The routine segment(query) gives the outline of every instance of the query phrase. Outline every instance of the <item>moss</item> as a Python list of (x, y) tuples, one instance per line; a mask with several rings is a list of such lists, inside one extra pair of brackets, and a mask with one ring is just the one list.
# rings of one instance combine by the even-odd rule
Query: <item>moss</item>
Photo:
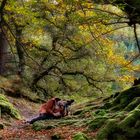
[(134, 109), (136, 110), (131, 111), (127, 117), (123, 120), (120, 122), (121, 129), (122, 127), (125, 131), (127, 127), (133, 127), (138, 119), (140, 118), (140, 110), (138, 109)]
[(140, 109), (140, 103), (136, 108), (136, 109)]
[[(135, 86), (137, 87), (133, 87), (122, 92), (118, 93), (117, 93), (113, 96), (111, 97), (113, 98), (109, 98), (108, 102), (107, 102), (100, 108), (105, 109), (118, 110), (123, 109), (130, 103), (131, 103), (134, 98), (139, 97), (140, 97), (139, 90), (140, 92), (140, 86)], [(134, 105), (131, 105), (132, 108)]]
[(131, 111), (126, 118), (119, 123), (118, 122), (118, 126), (119, 128), (126, 138), (130, 139), (131, 138), (135, 139), (136, 138), (139, 136), (140, 132), (139, 127), (140, 129), (140, 122), (138, 120), (140, 117), (140, 110), (138, 109), (134, 109), (136, 110)]
[(78, 110), (73, 113), (73, 115), (81, 115), (79, 116), (83, 117), (85, 113), (90, 112), (93, 110), (94, 106), (85, 106), (87, 107), (83, 107), (83, 108)]
[(40, 121), (38, 122), (33, 123), (32, 128), (33, 130), (38, 131), (43, 130), (41, 129), (46, 129), (46, 127), (44, 123), (41, 123)]
[(140, 128), (140, 120), (137, 120), (135, 126), (133, 127), (137, 128)]
[(110, 102), (108, 102), (104, 104), (105, 105), (99, 108), (103, 109), (101, 108), (106, 109), (110, 109), (108, 108), (112, 107), (112, 103)]
[(128, 140), (128, 138), (124, 135), (119, 133), (115, 133), (111, 136), (113, 137), (108, 138), (108, 140)]
[(105, 116), (106, 115), (108, 111), (104, 109), (99, 109), (92, 114), (95, 116)]
[[(128, 127), (130, 128), (126, 128), (124, 135), (128, 138), (133, 138), (134, 139), (137, 135), (139, 131), (139, 130), (132, 127), (133, 128)], [(139, 134), (140, 134), (140, 133), (139, 132)]]
[(133, 101), (128, 104), (124, 109), (126, 111), (131, 111), (132, 110), (139, 105), (140, 101), (140, 97), (136, 97), (138, 98), (134, 98)]
[(109, 119), (106, 125), (104, 126), (106, 127), (101, 128), (98, 133), (97, 136), (97, 140), (104, 140), (110, 138), (108, 137), (112, 137), (111, 136), (114, 132), (118, 131), (118, 126), (115, 119)]
[(76, 134), (75, 134), (72, 140), (90, 140), (88, 138), (84, 133), (80, 132)]
[(80, 121), (78, 120), (80, 119), (71, 119), (67, 120), (60, 120), (59, 119), (58, 124), (63, 125), (69, 125), (73, 124)]
[(115, 119), (123, 120), (127, 115), (127, 112), (125, 111), (119, 111), (115, 113), (113, 112), (112, 118), (113, 117)]
[(21, 117), (17, 109), (16, 110), (13, 106), (4, 95), (0, 94), (0, 103), (1, 111), (2, 113), (6, 113), (17, 119), (21, 119)]
[[(102, 125), (97, 135), (97, 140), (102, 140), (106, 139), (115, 140), (120, 140), (135, 139), (139, 138), (140, 132), (140, 124), (139, 120), (140, 116), (140, 95), (139, 90), (140, 92), (140, 86), (136, 86), (138, 87), (133, 87), (120, 93), (112, 100), (112, 99), (107, 102), (102, 108), (108, 108), (107, 112), (108, 116), (113, 119), (109, 119), (107, 123), (106, 122), (103, 128)], [(98, 122), (100, 124), (98, 121), (96, 122), (93, 121), (93, 129), (97, 127), (95, 126), (98, 126)], [(118, 112), (113, 112), (114, 110)], [(128, 111), (132, 111), (130, 112), (128, 114)], [(96, 114), (98, 114), (99, 110)], [(108, 107), (107, 106), (108, 104)]]
[(88, 126), (90, 130), (94, 130), (101, 127), (102, 126), (103, 126), (108, 118), (106, 117), (98, 117), (93, 120), (87, 123)]
[(133, 87), (124, 91), (119, 93), (116, 97), (115, 99), (114, 97), (114, 101), (113, 99), (110, 106), (110, 109), (111, 107), (113, 111), (114, 110), (124, 109), (128, 104), (132, 102), (132, 100), (136, 97), (140, 97), (139, 90), (140, 92), (140, 86), (135, 86), (137, 87)]
[(10, 102), (8, 100), (4, 95), (0, 94), (0, 102), (6, 101), (4, 102)]
[(56, 125), (50, 124), (47, 123), (46, 125), (45, 121), (38, 121), (34, 123), (33, 122), (32, 128), (33, 130), (38, 131), (45, 129), (46, 130), (52, 129), (56, 127)]

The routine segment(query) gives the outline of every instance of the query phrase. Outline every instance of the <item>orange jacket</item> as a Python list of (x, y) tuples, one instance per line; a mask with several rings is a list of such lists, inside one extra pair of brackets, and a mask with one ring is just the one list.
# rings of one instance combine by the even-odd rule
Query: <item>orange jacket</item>
[(52, 114), (53, 116), (55, 106), (55, 102), (56, 102), (54, 98), (51, 99), (47, 101), (47, 102), (42, 105), (39, 111), (39, 113), (43, 113)]

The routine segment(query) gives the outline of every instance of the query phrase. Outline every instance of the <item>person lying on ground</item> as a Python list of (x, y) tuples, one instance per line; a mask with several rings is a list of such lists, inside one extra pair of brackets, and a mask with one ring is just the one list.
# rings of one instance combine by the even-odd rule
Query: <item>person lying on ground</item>
[(40, 120), (51, 119), (59, 119), (59, 118), (67, 116), (69, 112), (69, 106), (74, 102), (73, 98), (72, 100), (67, 100), (65, 101), (58, 98), (53, 98), (49, 100), (48, 101), (48, 102), (43, 104), (40, 109), (39, 112), (39, 116), (32, 119), (32, 120), (26, 122), (31, 124), (34, 123), (36, 121)]
[(39, 116), (38, 116), (34, 118), (29, 121), (26, 122), (32, 124), (35, 122), (39, 120), (52, 119), (58, 118), (61, 117), (61, 112), (62, 110), (61, 109), (57, 110), (55, 109), (57, 105), (57, 102), (61, 100), (62, 99), (57, 98), (53, 98), (47, 101), (47, 102), (42, 105), (39, 111)]

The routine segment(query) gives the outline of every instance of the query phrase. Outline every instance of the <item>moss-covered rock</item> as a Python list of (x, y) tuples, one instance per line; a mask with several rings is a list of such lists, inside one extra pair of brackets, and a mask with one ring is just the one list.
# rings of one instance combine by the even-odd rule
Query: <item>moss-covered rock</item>
[(17, 119), (21, 119), (21, 117), (17, 109), (15, 108), (14, 107), (8, 100), (4, 95), (0, 94), (0, 106), (1, 112), (2, 114), (6, 113), (10, 115), (12, 116), (10, 117), (13, 117)]
[(113, 133), (114, 135), (114, 132), (118, 131), (118, 127), (117, 123), (115, 119), (109, 119), (107, 123), (104, 127), (100, 129), (99, 133), (97, 135), (97, 140), (107, 140), (110, 136), (111, 138)]
[(134, 98), (139, 97), (140, 97), (140, 86), (135, 86), (137, 87), (133, 87), (122, 92), (120, 92), (118, 96), (113, 100), (112, 105), (113, 109), (116, 110), (123, 109), (130, 103), (131, 103)]
[(140, 84), (139, 86), (131, 87), (131, 88), (124, 91), (120, 92), (117, 93), (117, 97), (116, 94), (114, 97), (113, 95), (111, 99), (110, 97), (101, 108), (106, 109), (110, 109), (115, 111), (123, 109), (128, 110), (128, 111), (134, 109), (138, 104), (140, 100), (140, 99), (138, 99), (140, 96)]
[(88, 122), (87, 124), (90, 130), (94, 130), (101, 127), (102, 126), (103, 126), (108, 118), (106, 117), (98, 117)]
[(76, 134), (75, 134), (73, 138), (73, 140), (90, 140), (88, 138), (84, 133), (80, 132)]
[(136, 122), (140, 117), (140, 110), (138, 109), (134, 109), (136, 110), (131, 111), (125, 119), (120, 122), (121, 128), (124, 128), (126, 130), (127, 127), (134, 127)]
[[(139, 122), (140, 114), (140, 109), (137, 107), (132, 111), (128, 113), (127, 113), (123, 111), (119, 113), (115, 113), (117, 114), (111, 117), (114, 119), (108, 119), (103, 128), (102, 126), (97, 135), (97, 140), (105, 140), (103, 139), (110, 140), (120, 140), (135, 139), (139, 139), (140, 131), (140, 120)], [(95, 128), (97, 124), (98, 127), (98, 123), (100, 126), (100, 123), (99, 123), (101, 120), (94, 121), (93, 119), (93, 128)]]
[(131, 101), (133, 102), (131, 102), (123, 109), (126, 111), (130, 111), (137, 107), (140, 103), (140, 97), (136, 97), (138, 98), (135, 98)]
[(129, 113), (128, 112), (128, 116), (118, 124), (120, 128), (124, 135), (128, 138), (132, 138), (136, 139), (140, 134), (140, 125), (139, 121), (140, 115), (140, 110), (138, 109), (136, 109), (134, 110)]

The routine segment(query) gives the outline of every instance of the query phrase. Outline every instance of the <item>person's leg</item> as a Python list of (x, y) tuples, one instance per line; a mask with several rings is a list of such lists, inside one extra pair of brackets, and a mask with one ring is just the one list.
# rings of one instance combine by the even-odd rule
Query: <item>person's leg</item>
[(50, 118), (46, 115), (48, 114), (42, 113), (44, 114), (40, 114), (38, 117), (34, 118), (28, 122), (31, 124), (33, 124), (35, 121), (48, 119)]

